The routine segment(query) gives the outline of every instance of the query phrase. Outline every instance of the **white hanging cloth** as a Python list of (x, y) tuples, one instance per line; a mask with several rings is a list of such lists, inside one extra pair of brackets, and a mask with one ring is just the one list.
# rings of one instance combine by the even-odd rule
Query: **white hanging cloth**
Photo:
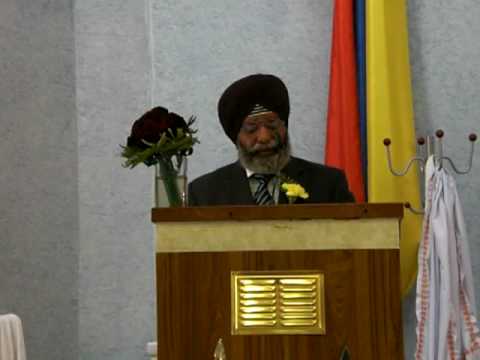
[(17, 315), (11, 314), (7, 314), (5, 315), (0, 315), (0, 360), (26, 360), (26, 355), (23, 332), (21, 320)]
[(445, 169), (436, 167), (431, 156), (426, 164), (425, 209), (423, 232), (418, 257), (417, 294), (416, 298), (417, 338), (415, 359), (420, 360), (480, 360), (480, 335), (476, 317), (476, 309), (468, 242), (462, 210), (453, 176)]

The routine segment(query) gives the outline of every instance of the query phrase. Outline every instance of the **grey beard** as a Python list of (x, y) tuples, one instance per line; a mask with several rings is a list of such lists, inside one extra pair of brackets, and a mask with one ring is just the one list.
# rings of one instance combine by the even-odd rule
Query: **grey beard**
[(290, 143), (287, 135), (285, 143), (281, 143), (280, 139), (276, 139), (272, 147), (276, 147), (277, 151), (273, 154), (268, 156), (258, 156), (255, 149), (251, 150), (242, 147), (237, 140), (238, 158), (243, 167), (249, 169), (255, 173), (266, 174), (278, 174), (286, 165), (290, 159), (291, 150), (290, 147)]

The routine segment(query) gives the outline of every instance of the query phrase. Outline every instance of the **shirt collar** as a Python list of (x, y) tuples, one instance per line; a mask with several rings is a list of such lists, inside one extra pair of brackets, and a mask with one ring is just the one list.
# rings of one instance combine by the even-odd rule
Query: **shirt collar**
[[(247, 173), (247, 179), (249, 179), (250, 181), (251, 176), (255, 174), (259, 174), (249, 169), (245, 168), (245, 172)], [(276, 177), (275, 176), (274, 174), (264, 174), (268, 176), (270, 175), (270, 180)]]
[[(255, 172), (247, 168), (245, 168), (246, 173), (248, 180), (252, 175), (256, 174)], [(276, 175), (272, 174), (264, 174), (267, 175), (271, 175), (272, 177), (272, 178)]]

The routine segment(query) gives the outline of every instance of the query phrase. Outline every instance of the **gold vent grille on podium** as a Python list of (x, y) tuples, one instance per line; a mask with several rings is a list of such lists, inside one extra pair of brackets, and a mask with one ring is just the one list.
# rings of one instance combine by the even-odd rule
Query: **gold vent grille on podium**
[(231, 272), (231, 279), (232, 335), (273, 334), (325, 334), (324, 281), (324, 274), (317, 272), (306, 271), (280, 272)]

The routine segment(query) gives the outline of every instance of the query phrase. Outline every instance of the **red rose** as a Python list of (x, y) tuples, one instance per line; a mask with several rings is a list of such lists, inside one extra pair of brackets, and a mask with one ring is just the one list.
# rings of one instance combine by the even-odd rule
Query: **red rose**
[(144, 114), (137, 120), (134, 123), (132, 127), (131, 134), (127, 140), (127, 146), (133, 146), (141, 148), (147, 148), (148, 146), (141, 140), (143, 140), (149, 143), (157, 143), (164, 132), (169, 136), (171, 136), (168, 130), (171, 129), (175, 135), (178, 128), (179, 129), (188, 130), (187, 124), (183, 118), (177, 114), (168, 112), (168, 110), (162, 107), (155, 107)]

